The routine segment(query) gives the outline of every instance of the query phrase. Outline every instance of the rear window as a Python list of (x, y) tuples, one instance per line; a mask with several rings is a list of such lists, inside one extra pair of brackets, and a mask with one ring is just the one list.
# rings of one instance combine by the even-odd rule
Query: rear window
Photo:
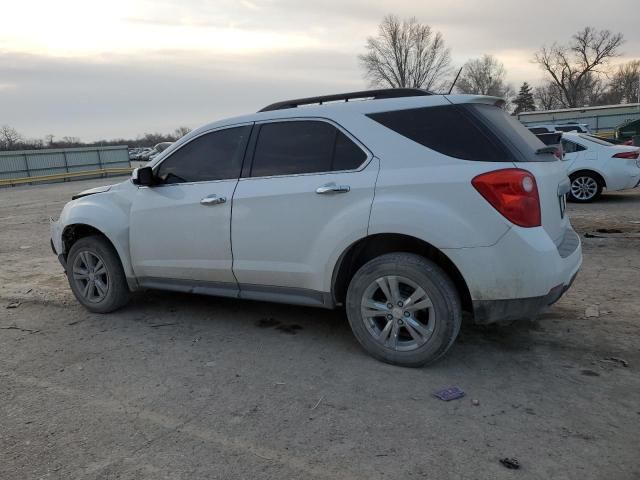
[(613, 146), (615, 145), (611, 143), (597, 137), (590, 135), (583, 135), (585, 134), (579, 135), (581, 138), (594, 143), (604, 146)]
[(507, 145), (510, 151), (515, 151), (518, 159), (517, 161), (532, 161), (536, 162), (549, 161), (559, 161), (554, 155), (549, 153), (545, 154), (536, 154), (537, 150), (544, 147), (544, 143), (531, 132), (519, 121), (514, 117), (508, 114), (502, 109), (492, 105), (482, 104), (467, 104), (466, 107), (484, 123), (486, 127), (496, 134), (505, 145)]
[(497, 162), (512, 161), (512, 155), (504, 148), (484, 125), (476, 120), (464, 107), (452, 105), (400, 110), (369, 114), (368, 117), (401, 135), (437, 152), (456, 158), (466, 160)]

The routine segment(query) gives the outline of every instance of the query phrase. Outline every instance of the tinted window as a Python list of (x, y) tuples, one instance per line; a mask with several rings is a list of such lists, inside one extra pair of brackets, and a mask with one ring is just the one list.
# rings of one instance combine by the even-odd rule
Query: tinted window
[(253, 177), (323, 172), (356, 168), (366, 159), (366, 154), (335, 127), (325, 122), (315, 121), (290, 121), (270, 123), (262, 125), (258, 136), (251, 173)]
[(365, 152), (350, 140), (346, 135), (339, 131), (337, 131), (333, 161), (331, 170), (335, 171), (356, 169), (366, 160), (366, 156)]
[(533, 134), (548, 133), (549, 133), (549, 130), (547, 128), (541, 127), (530, 127), (529, 129)]
[(402, 135), (426, 147), (446, 155), (461, 159), (487, 161), (510, 161), (512, 158), (506, 150), (493, 139), (487, 129), (464, 109), (453, 105), (384, 112), (367, 115), (372, 119)]
[(562, 140), (562, 146), (565, 154), (566, 153), (573, 153), (585, 150), (587, 149), (581, 145), (577, 144), (577, 143), (566, 140)]
[(239, 178), (245, 147), (252, 126), (244, 126), (221, 130), (203, 135), (193, 140), (172, 154), (165, 160), (161, 164), (156, 172), (156, 176), (164, 183), (177, 183), (206, 181)]
[(534, 162), (555, 161), (559, 160), (554, 155), (550, 154), (536, 154), (539, 149), (544, 147), (545, 143), (550, 144), (555, 135), (557, 140), (552, 142), (557, 144), (562, 133), (555, 133), (547, 134), (549, 139), (544, 143), (519, 122), (514, 116), (509, 115), (502, 109), (492, 105), (484, 104), (469, 104), (464, 107), (479, 119), (492, 132), (502, 140), (502, 143), (509, 146), (509, 149), (517, 159), (517, 161), (530, 161)]

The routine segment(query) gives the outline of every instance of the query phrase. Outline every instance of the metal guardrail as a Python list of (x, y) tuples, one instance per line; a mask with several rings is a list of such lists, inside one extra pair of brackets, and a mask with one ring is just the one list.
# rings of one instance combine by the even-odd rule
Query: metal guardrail
[(133, 169), (129, 167), (125, 167), (123, 168), (106, 168), (94, 170), (71, 172), (67, 172), (58, 174), (46, 175), (18, 178), (0, 179), (0, 186), (13, 186), (21, 184), (27, 184), (39, 182), (43, 182), (61, 180), (65, 180), (70, 178), (90, 176), (98, 176), (102, 177), (111, 174), (129, 174)]
[[(102, 170), (131, 168), (127, 145), (120, 146), (98, 147), (97, 146), (74, 148), (9, 151), (0, 151), (0, 186), (21, 183), (31, 183), (31, 181), (21, 180), (27, 178), (38, 178), (38, 182), (49, 181), (53, 182), (72, 180), (76, 178), (91, 175), (79, 172), (95, 171), (94, 175), (106, 175)], [(68, 176), (63, 174), (77, 174)]]

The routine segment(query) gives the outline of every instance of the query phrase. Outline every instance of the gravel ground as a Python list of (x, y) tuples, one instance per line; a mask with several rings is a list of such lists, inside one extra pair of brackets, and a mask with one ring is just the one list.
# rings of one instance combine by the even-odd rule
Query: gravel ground
[[(128, 308), (103, 316), (88, 313), (76, 303), (48, 243), (48, 217), (57, 215), (72, 193), (104, 183), (97, 180), (51, 185), (0, 189), (0, 478), (5, 479), (378, 479), (640, 479), (640, 376), (640, 192), (607, 195), (595, 205), (568, 205), (571, 218), (584, 241), (585, 264), (572, 289), (536, 322), (519, 322), (509, 326), (465, 327), (446, 358), (429, 368), (405, 369), (378, 363), (363, 352), (349, 331), (344, 313), (281, 305), (155, 292), (137, 293)], [(434, 391), (451, 386), (461, 387), (468, 396), (446, 404), (432, 396)], [(504, 468), (499, 459), (515, 457), (522, 466), (518, 472)], [(12, 302), (21, 302), (17, 308), (5, 308)]]

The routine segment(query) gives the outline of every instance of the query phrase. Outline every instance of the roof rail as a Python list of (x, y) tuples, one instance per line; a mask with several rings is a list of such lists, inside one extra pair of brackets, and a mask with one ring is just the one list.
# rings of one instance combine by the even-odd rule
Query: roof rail
[(262, 112), (293, 108), (303, 105), (322, 104), (326, 102), (341, 101), (347, 102), (353, 99), (383, 99), (407, 97), (418, 96), (432, 95), (432, 93), (426, 90), (414, 88), (389, 88), (387, 89), (378, 89), (322, 96), (303, 98), (283, 101), (272, 104), (263, 108), (258, 112)]

